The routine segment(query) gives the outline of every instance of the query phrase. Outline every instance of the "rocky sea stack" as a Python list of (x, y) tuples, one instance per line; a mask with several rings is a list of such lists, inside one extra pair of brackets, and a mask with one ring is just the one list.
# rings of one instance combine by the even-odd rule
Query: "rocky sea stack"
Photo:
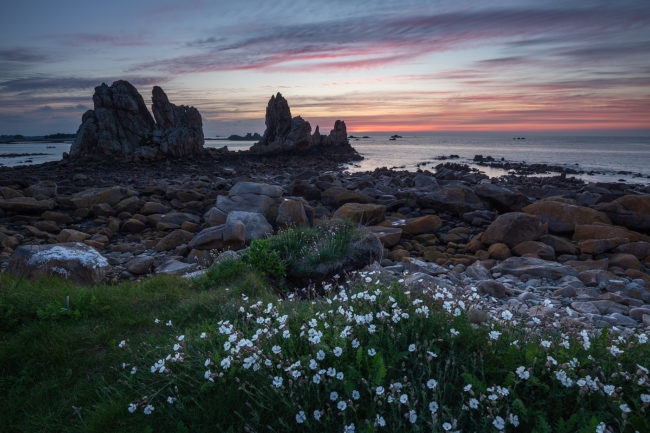
[(104, 83), (96, 88), (93, 96), (94, 110), (89, 110), (84, 114), (74, 142), (70, 150), (69, 159), (84, 159), (152, 160), (171, 157), (177, 158), (194, 156), (203, 152), (204, 139), (201, 116), (196, 108), (170, 103), (164, 91), (158, 86), (154, 87), (152, 93), (152, 105), (153, 117), (147, 109), (143, 99), (134, 86), (127, 81), (119, 80), (108, 86)]
[(345, 122), (341, 120), (336, 120), (335, 124), (329, 135), (321, 135), (317, 125), (312, 136), (310, 123), (300, 116), (292, 117), (287, 100), (278, 91), (277, 95), (271, 97), (267, 105), (265, 121), (266, 129), (261, 140), (250, 149), (252, 153), (264, 154), (325, 152), (330, 155), (347, 155), (358, 156), (357, 152), (353, 149), (348, 140)]

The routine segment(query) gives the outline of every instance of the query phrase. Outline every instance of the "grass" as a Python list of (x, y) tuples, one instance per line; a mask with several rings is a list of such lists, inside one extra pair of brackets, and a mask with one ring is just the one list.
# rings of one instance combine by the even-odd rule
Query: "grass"
[(505, 431), (594, 432), (601, 422), (612, 431), (650, 431), (648, 411), (650, 345), (645, 334), (623, 337), (605, 330), (594, 335), (566, 334), (528, 325), (514, 319), (496, 321), (486, 326), (472, 325), (465, 313), (477, 299), (475, 292), (456, 294), (439, 288), (411, 294), (397, 283), (383, 284), (369, 275), (341, 291), (328, 284), (325, 296), (313, 299), (291, 295), (281, 300), (267, 287), (262, 274), (240, 261), (226, 261), (208, 271), (210, 278), (194, 283), (175, 277), (160, 277), (114, 286), (80, 287), (54, 277), (35, 282), (17, 281), (2, 274), (0, 358), (0, 430), (21, 432), (288, 431), (496, 431), (503, 421)]

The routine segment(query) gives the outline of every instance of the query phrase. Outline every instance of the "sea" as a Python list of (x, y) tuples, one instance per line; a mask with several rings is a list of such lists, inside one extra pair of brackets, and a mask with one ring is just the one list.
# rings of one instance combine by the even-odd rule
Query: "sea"
[[(650, 184), (650, 136), (548, 136), (544, 135), (520, 137), (508, 135), (414, 134), (410, 133), (391, 140), (390, 134), (356, 134), (350, 140), (351, 144), (365, 159), (344, 166), (350, 172), (370, 171), (382, 167), (414, 171), (419, 168), (433, 171), (435, 166), (446, 161), (439, 157), (459, 156), (448, 161), (466, 164), (478, 169), (492, 178), (507, 174), (505, 170), (474, 165), (474, 155), (490, 156), (497, 160), (545, 164), (569, 168), (585, 172), (574, 176), (590, 182), (620, 182)], [(58, 142), (24, 142), (12, 144), (0, 144), (0, 166), (12, 166), (38, 164), (61, 159), (63, 153), (69, 151), (71, 141)], [(254, 142), (219, 140), (206, 140), (205, 147), (220, 148), (225, 146), (234, 151), (247, 150)], [(45, 155), (17, 156), (7, 156), (7, 154), (29, 154), (40, 153)], [(549, 173), (545, 175), (557, 175), (557, 173)]]

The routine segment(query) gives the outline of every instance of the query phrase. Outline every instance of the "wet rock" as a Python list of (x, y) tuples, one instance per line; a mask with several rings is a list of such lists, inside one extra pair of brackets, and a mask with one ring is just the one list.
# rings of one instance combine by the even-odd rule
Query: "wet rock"
[(377, 224), (383, 221), (385, 217), (386, 207), (382, 205), (372, 204), (348, 203), (342, 206), (333, 213), (333, 218), (344, 219), (349, 219), (359, 224), (372, 225)]
[(533, 241), (538, 239), (546, 232), (545, 227), (537, 216), (519, 212), (514, 212), (501, 215), (486, 229), (482, 236), (482, 242), (488, 245), (496, 243), (504, 243), (511, 248), (520, 243), (526, 241)]
[(7, 272), (17, 277), (34, 279), (50, 275), (58, 275), (81, 284), (99, 284), (111, 268), (107, 260), (93, 248), (87, 245), (78, 243), (65, 243), (49, 245), (23, 245), (16, 248), (9, 261)]
[(497, 273), (513, 275), (518, 277), (526, 274), (532, 276), (542, 277), (552, 279), (559, 279), (567, 275), (578, 276), (577, 270), (572, 267), (554, 262), (536, 258), (524, 257), (511, 257), (492, 268), (492, 273), (499, 272)]
[(650, 257), (650, 242), (632, 242), (620, 245), (616, 247), (615, 251), (621, 253), (631, 254), (642, 260), (647, 257)]

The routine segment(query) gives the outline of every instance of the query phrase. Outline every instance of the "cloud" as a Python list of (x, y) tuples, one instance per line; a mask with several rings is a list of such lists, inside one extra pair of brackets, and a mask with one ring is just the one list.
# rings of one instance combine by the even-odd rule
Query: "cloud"
[(300, 24), (260, 26), (243, 37), (235, 33), (229, 37), (212, 35), (189, 42), (187, 46), (199, 49), (197, 54), (153, 61), (136, 65), (135, 70), (164, 69), (177, 73), (256, 69), (309, 71), (321, 68), (340, 69), (371, 67), (403, 61), (427, 54), (483, 45), (509, 39), (521, 39), (525, 41), (549, 42), (545, 35), (553, 33), (563, 36), (581, 34), (597, 35), (606, 32), (624, 32), (650, 24), (650, 8), (600, 8), (511, 9), (490, 9), (432, 14), (423, 13), (409, 16), (379, 14)]
[(32, 63), (40, 63), (50, 61), (50, 57), (47, 55), (35, 50), (31, 48), (19, 48), (5, 49), (0, 50), (0, 62), (9, 62)]
[(17, 92), (40, 93), (48, 91), (60, 91), (83, 90), (95, 87), (104, 82), (109, 84), (119, 79), (125, 79), (130, 82), (135, 86), (146, 86), (168, 82), (170, 78), (161, 76), (127, 76), (125, 77), (106, 77), (90, 78), (68, 77), (40, 77), (18, 78), (4, 81), (0, 81), (0, 90), (7, 92)]
[(117, 35), (102, 33), (73, 33), (54, 35), (48, 36), (48, 39), (53, 39), (57, 41), (62, 45), (76, 47), (82, 47), (92, 45), (107, 45), (117, 47), (144, 46), (151, 45), (153, 42), (150, 36), (143, 31), (132, 34), (121, 34)]

